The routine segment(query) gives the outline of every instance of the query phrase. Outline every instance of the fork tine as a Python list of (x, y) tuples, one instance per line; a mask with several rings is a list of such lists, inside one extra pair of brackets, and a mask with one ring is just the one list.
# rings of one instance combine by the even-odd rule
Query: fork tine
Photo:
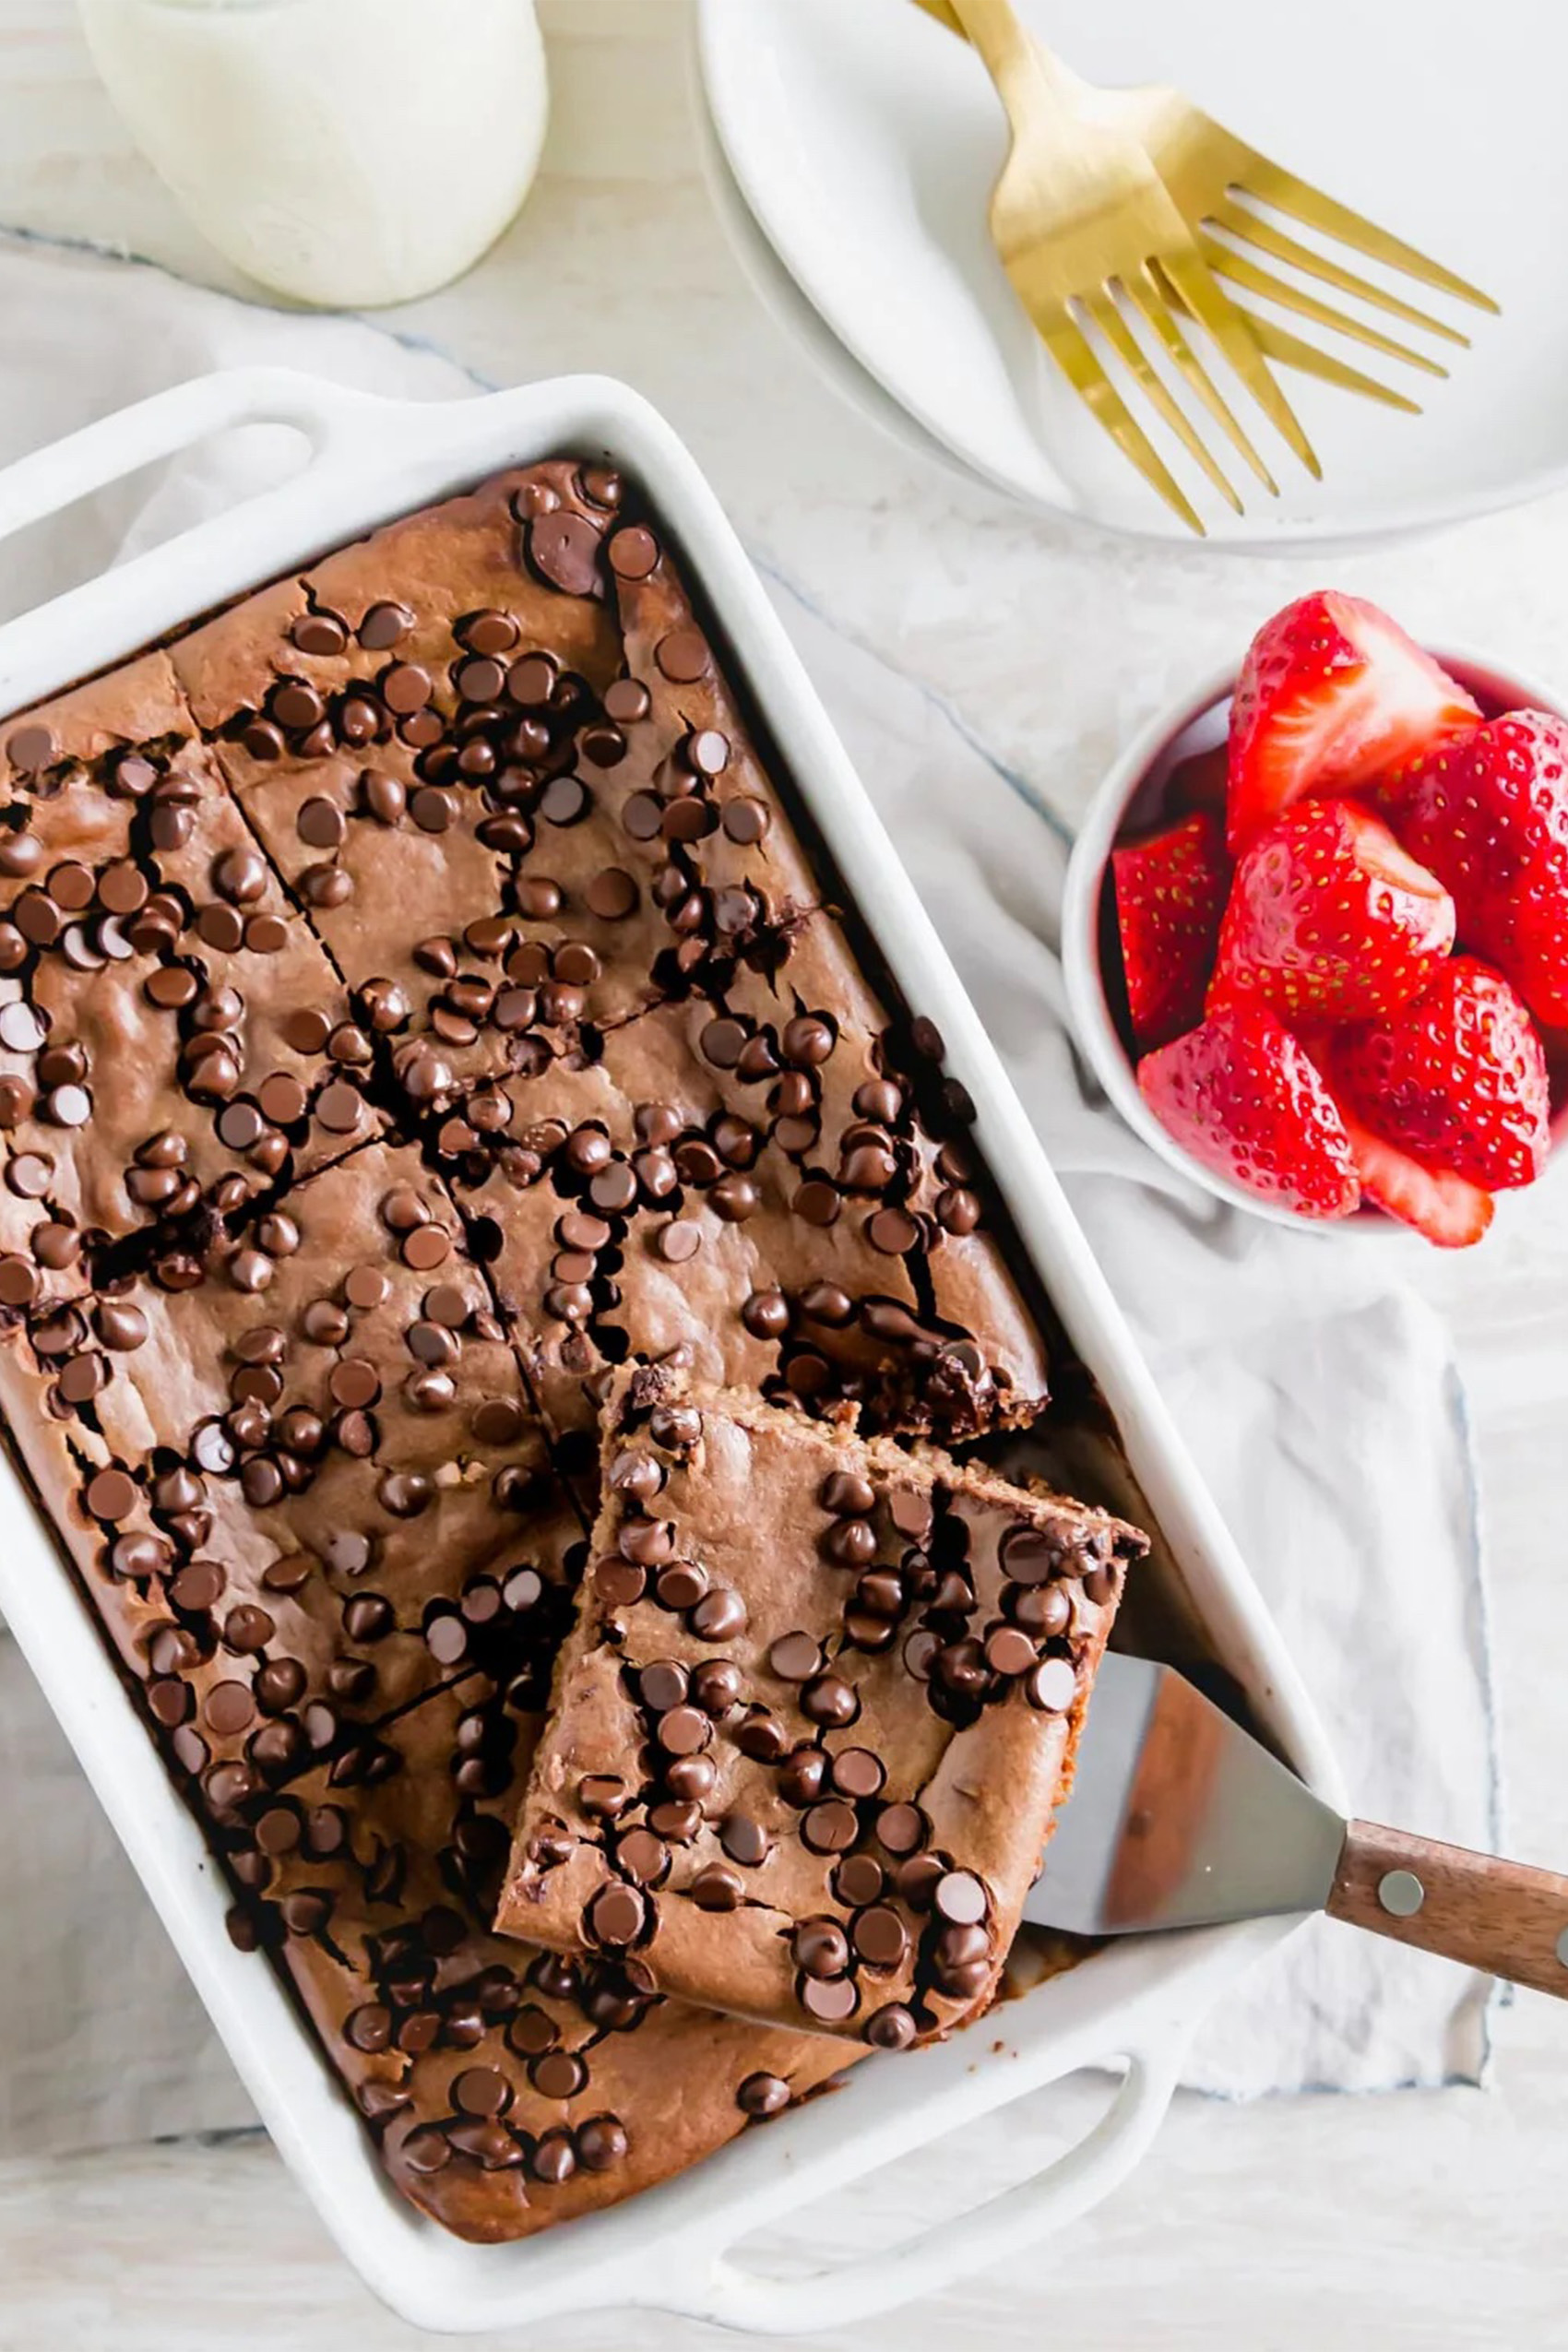
[(1124, 291), (1154, 330), (1178, 369), (1270, 494), (1278, 496), (1278, 486), (1251, 440), (1182, 335), (1157, 278), (1146, 261), (1132, 278), (1122, 281)]
[(1195, 244), (1158, 256), (1163, 275), (1183, 298), (1184, 306), (1212, 338), (1264, 411), (1315, 480), (1322, 478), (1322, 467), (1300, 423), (1266, 365), (1247, 319), (1228, 298)]
[(1142, 350), (1108, 289), (1082, 298), (1082, 306), (1125, 366), (1168, 428), (1174, 433), (1219, 493), (1238, 515), (1243, 512), (1241, 500), (1158, 374)]
[(1205, 234), (1199, 238), (1200, 247), (1213, 270), (1250, 293), (1276, 303), (1319, 326), (1438, 377), (1447, 377), (1447, 369), (1425, 354), (1347, 315), (1265, 269)]
[(1206, 228), (1218, 227), (1271, 256), (1414, 327), (1467, 349), (1470, 338), (1446, 321), (1407, 302), (1289, 235), (1252, 210), (1228, 200), (1203, 224)]
[(1238, 154), (1229, 176), (1243, 195), (1267, 204), (1372, 259), (1486, 312), (1498, 315), (1501, 306), (1487, 294), (1410, 245), (1386, 232), (1372, 221), (1237, 141)]
[[(1246, 320), (1265, 357), (1296, 371), (1408, 414), (1421, 415), (1420, 404), (1341, 360), (1322, 351), (1271, 319), (1242, 310), (1240, 315)], [(1162, 290), (1174, 307), (1184, 314), (1185, 307), (1175, 289), (1167, 286)], [(1157, 264), (1150, 272), (1158, 287), (1159, 271)]]
[(1097, 421), (1180, 519), (1199, 537), (1206, 537), (1205, 525), (1110, 382), (1076, 322), (1063, 309), (1052, 318), (1036, 322), (1054, 360)]
[(1291, 331), (1251, 313), (1243, 313), (1265, 355), (1282, 365), (1412, 416), (1423, 413), (1420, 405), (1407, 396), (1295, 336)]

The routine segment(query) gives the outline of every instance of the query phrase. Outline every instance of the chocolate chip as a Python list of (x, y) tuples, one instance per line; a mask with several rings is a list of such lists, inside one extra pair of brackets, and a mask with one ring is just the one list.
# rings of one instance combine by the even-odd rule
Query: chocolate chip
[(720, 1842), (727, 1855), (734, 1861), (747, 1867), (759, 1867), (767, 1858), (772, 1849), (772, 1840), (761, 1823), (746, 1814), (732, 1812), (720, 1825)]
[(841, 1794), (853, 1800), (867, 1800), (878, 1796), (885, 1783), (885, 1772), (880, 1759), (868, 1750), (853, 1748), (838, 1751), (833, 1757), (831, 1774), (834, 1788)]
[(612, 533), (607, 543), (608, 560), (618, 577), (636, 582), (648, 577), (659, 565), (659, 549), (652, 532), (641, 526), (631, 526)]
[(1010, 1678), (1028, 1673), (1036, 1662), (1035, 1645), (1027, 1633), (1016, 1628), (1004, 1626), (994, 1629), (987, 1638), (985, 1645), (986, 1662), (994, 1672)]
[[(537, 708), (551, 702), (558, 678), (558, 668), (552, 657), (543, 654), (531, 654), (514, 664), (507, 676), (507, 692), (512, 700), (524, 708)], [(549, 744), (548, 733), (540, 730), (537, 747), (541, 751)]]
[(833, 1889), (837, 1900), (852, 1910), (874, 1904), (884, 1893), (886, 1875), (875, 1859), (868, 1854), (852, 1853), (845, 1856), (837, 1864), (833, 1876)]
[(94, 1517), (113, 1524), (128, 1516), (136, 1505), (137, 1491), (132, 1479), (123, 1469), (109, 1467), (97, 1472), (87, 1487), (84, 1498), (88, 1510)]
[(578, 2159), (588, 2169), (598, 2172), (610, 2170), (625, 2158), (630, 2145), (627, 2131), (616, 2117), (607, 2115), (592, 2119), (576, 2129), (576, 2145)]
[(19, 1257), (0, 1258), (0, 1305), (14, 1308), (26, 1308), (35, 1303), (42, 1292), (42, 1284), (36, 1269)]
[(458, 693), (468, 702), (479, 705), (498, 703), (505, 692), (506, 671), (501, 663), (490, 656), (477, 655), (458, 667), (456, 682)]
[(301, 839), (312, 847), (334, 850), (341, 845), (347, 832), (347, 822), (341, 808), (333, 801), (318, 796), (306, 801), (301, 805), (296, 817), (296, 829)]
[(844, 1567), (866, 1567), (876, 1556), (878, 1547), (874, 1527), (865, 1518), (845, 1518), (828, 1531), (824, 1542), (824, 1549), (829, 1558)]
[(28, 724), (16, 729), (7, 739), (6, 748), (8, 756), (18, 769), (26, 772), (35, 772), (48, 766), (56, 757), (55, 744), (50, 731), (40, 724)]
[(62, 918), (51, 899), (38, 890), (29, 890), (18, 899), (13, 909), (13, 920), (25, 940), (41, 948), (48, 948), (58, 939), (64, 927)]
[(97, 1305), (93, 1314), (94, 1329), (104, 1346), (116, 1352), (133, 1352), (145, 1344), (148, 1336), (148, 1319), (141, 1310), (127, 1301), (105, 1299)]
[(397, 602), (382, 600), (374, 603), (367, 609), (357, 632), (359, 642), (368, 650), (381, 651), (388, 649), (413, 627), (413, 615), (407, 608)]
[(477, 656), (493, 657), (510, 650), (517, 644), (519, 631), (517, 623), (506, 612), (488, 608), (470, 616), (460, 624), (457, 632), (462, 642)]
[(622, 810), (621, 820), (623, 828), (632, 839), (649, 842), (661, 835), (663, 821), (663, 806), (652, 793), (641, 792), (630, 796)]
[(331, 658), (342, 653), (348, 643), (348, 631), (345, 624), (337, 614), (324, 611), (311, 611), (297, 616), (291, 625), (290, 637), (296, 648), (315, 656)]
[(744, 1885), (738, 1873), (721, 1863), (706, 1864), (693, 1878), (689, 1891), (697, 1907), (705, 1911), (727, 1913), (738, 1908), (744, 1896)]
[(824, 2024), (843, 2024), (854, 2015), (859, 2006), (860, 1995), (853, 1979), (848, 1977), (826, 1981), (805, 1976), (799, 1983), (799, 1997), (802, 2007), (813, 2017)]
[(683, 1611), (695, 1606), (706, 1595), (708, 1581), (707, 1572), (699, 1563), (682, 1562), (663, 1570), (657, 1580), (656, 1590), (659, 1605), (673, 1611)]
[(341, 1081), (334, 1081), (327, 1086), (316, 1099), (315, 1109), (318, 1123), (331, 1134), (352, 1134), (360, 1126), (364, 1111), (363, 1099), (352, 1087)]
[(657, 646), (655, 657), (659, 670), (672, 683), (692, 683), (707, 674), (710, 665), (709, 648), (700, 632), (691, 627), (681, 627), (667, 634)]
[(841, 1213), (842, 1202), (836, 1186), (826, 1178), (814, 1177), (803, 1182), (795, 1194), (793, 1206), (795, 1214), (807, 1223), (825, 1229), (834, 1224)]
[(434, 687), (429, 672), (419, 663), (397, 662), (384, 672), (379, 683), (382, 697), (389, 710), (401, 718), (419, 711), (430, 701)]
[(840, 1677), (828, 1674), (807, 1683), (799, 1699), (802, 1711), (813, 1721), (828, 1728), (844, 1728), (855, 1720), (860, 1711), (860, 1702), (853, 1688)]
[(936, 1883), (933, 1895), (934, 1907), (941, 1917), (956, 1926), (971, 1927), (983, 1923), (988, 1907), (984, 1884), (971, 1871), (955, 1871), (946, 1872)]
[(712, 1736), (711, 1719), (699, 1709), (690, 1706), (678, 1706), (659, 1718), (655, 1736), (659, 1748), (671, 1755), (688, 1758), (707, 1745)]
[(235, 1738), (250, 1728), (255, 1716), (255, 1700), (250, 1686), (236, 1681), (224, 1681), (214, 1685), (208, 1694), (203, 1711), (205, 1721), (220, 1738)]
[(230, 849), (220, 857), (213, 869), (213, 885), (225, 898), (239, 904), (252, 903), (265, 893), (268, 872), (258, 851), (249, 848)]
[(590, 797), (587, 786), (576, 777), (563, 776), (552, 778), (547, 786), (539, 804), (540, 816), (556, 826), (570, 826), (585, 816), (590, 804)]
[(196, 920), (197, 934), (204, 944), (224, 954), (233, 953), (243, 944), (245, 927), (244, 921), (233, 906), (213, 904), (202, 909)]
[(737, 2103), (749, 2117), (762, 2119), (778, 2114), (790, 2105), (791, 2094), (788, 2082), (777, 2075), (766, 2073), (755, 2073), (742, 2079), (736, 2091)]
[(795, 1928), (791, 1941), (792, 1953), (797, 1966), (809, 1977), (827, 1980), (843, 1976), (849, 1967), (849, 1944), (842, 1928), (834, 1919), (818, 1918), (803, 1920)]
[(823, 1662), (821, 1646), (814, 1636), (804, 1632), (791, 1632), (773, 1641), (768, 1653), (768, 1664), (775, 1676), (789, 1682), (805, 1684), (820, 1671)]
[(801, 1837), (811, 1851), (821, 1854), (844, 1852), (854, 1844), (860, 1829), (854, 1808), (839, 1800), (830, 1799), (812, 1806), (804, 1812), (801, 1826)]
[(1061, 1570), (1066, 1549), (1061, 1539), (1051, 1532), (1025, 1523), (1016, 1523), (1004, 1531), (999, 1547), (999, 1557), (1004, 1574), (1024, 1586), (1043, 1584)]
[(876, 1834), (881, 1844), (889, 1854), (898, 1857), (913, 1855), (924, 1845), (926, 1835), (925, 1822), (918, 1808), (909, 1803), (896, 1803), (884, 1807), (877, 1818)]
[(548, 583), (568, 595), (587, 598), (600, 587), (600, 535), (587, 520), (566, 509), (534, 519), (526, 532), (526, 546), (530, 560)]
[(789, 1305), (782, 1291), (774, 1289), (751, 1293), (742, 1308), (742, 1318), (746, 1329), (755, 1337), (762, 1339), (778, 1339), (788, 1332), (790, 1318)]
[(863, 1911), (854, 1922), (852, 1935), (855, 1953), (869, 1966), (889, 1969), (902, 1966), (909, 1950), (909, 1934), (897, 1912), (888, 1907), (877, 1906)]
[(435, 786), (425, 786), (415, 791), (410, 805), (410, 811), (417, 826), (426, 833), (440, 834), (449, 830), (459, 822), (461, 804), (455, 791)]
[(24, 1053), (36, 1052), (45, 1044), (48, 1034), (46, 1024), (31, 1004), (21, 1000), (0, 1006), (0, 1044), (11, 1051)]
[(908, 2049), (916, 2038), (917, 2029), (914, 2018), (909, 2010), (902, 2004), (891, 2002), (878, 2011), (865, 2023), (865, 2038), (876, 2048), (893, 2050)]
[(654, 1662), (642, 1669), (638, 1679), (638, 1690), (642, 1704), (655, 1713), (661, 1715), (683, 1705), (687, 1698), (688, 1680), (684, 1668), (672, 1661)]
[(770, 811), (764, 802), (750, 796), (735, 795), (726, 800), (722, 804), (721, 816), (722, 828), (728, 838), (742, 846), (754, 845), (764, 837), (771, 822)]
[(1030, 1705), (1044, 1712), (1059, 1715), (1071, 1707), (1076, 1695), (1076, 1674), (1071, 1659), (1054, 1657), (1047, 1659), (1035, 1668), (1025, 1684), (1026, 1693)]
[(873, 1246), (882, 1253), (891, 1256), (904, 1256), (920, 1243), (921, 1229), (906, 1210), (896, 1207), (885, 1207), (874, 1212), (867, 1221), (866, 1234)]
[(421, 1272), (431, 1272), (445, 1262), (451, 1252), (451, 1239), (442, 1227), (433, 1224), (424, 1224), (406, 1233), (400, 1246), (400, 1254), (409, 1267)]

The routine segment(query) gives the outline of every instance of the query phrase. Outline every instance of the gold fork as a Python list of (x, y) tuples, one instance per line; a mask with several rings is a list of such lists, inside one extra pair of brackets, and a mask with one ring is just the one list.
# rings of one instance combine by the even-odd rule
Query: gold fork
[(1008, 0), (950, 0), (954, 13), (992, 76), (1011, 124), (1013, 143), (990, 205), (992, 234), (1016, 291), (1059, 367), (1095, 418), (1179, 517), (1201, 537), (1205, 526), (1111, 380), (1088, 331), (1108, 350), (1232, 508), (1241, 513), (1241, 500), (1134, 333), (1130, 317), (1140, 315), (1172, 363), (1268, 492), (1277, 491), (1273, 477), (1182, 331), (1171, 296), (1201, 325), (1271, 422), (1314, 477), (1322, 470), (1303, 430), (1270, 372), (1249, 326), (1230, 300), (1123, 109), (1081, 83), (1024, 30)]
[[(1253, 208), (1262, 204), (1387, 267), (1493, 314), (1497, 303), (1453, 272), (1264, 157), (1167, 87), (1105, 92), (1081, 81), (1023, 28), (1007, 0), (919, 0), (931, 15), (974, 42), (992, 74), (1014, 125), (1014, 150), (993, 202), (992, 229), (1016, 287), (1034, 316), (1030, 288), (1053, 284), (1046, 252), (1062, 236), (1053, 205), (1075, 229), (1089, 215), (1098, 232), (1083, 259), (1118, 246), (1146, 206), (1148, 174), (1156, 175), (1189, 230), (1193, 246), (1181, 271), (1144, 253), (1136, 282), (1100, 280), (1101, 306), (1082, 303), (1170, 423), (1169, 403), (1118, 311), (1113, 293), (1121, 290), (1144, 315), (1166, 352), (1213, 414), (1237, 436), (1170, 315), (1180, 312), (1216, 331), (1193, 295), (1199, 266), (1215, 277), (1396, 360), (1441, 377), (1447, 370), (1426, 354), (1262, 267), (1259, 253), (1395, 319), (1462, 347), (1469, 340), (1458, 328), (1288, 234)], [(1419, 414), (1410, 398), (1253, 311), (1229, 306), (1263, 356), (1389, 406)], [(1214, 470), (1178, 421), (1172, 427), (1213, 479)], [(1294, 433), (1281, 428), (1316, 472), (1315, 462)], [(1242, 450), (1268, 487), (1275, 487), (1250, 450)], [(1161, 303), (1152, 309), (1146, 297), (1151, 279)], [(1055, 320), (1055, 303), (1047, 291), (1046, 316)], [(1060, 362), (1063, 352), (1037, 317)]]

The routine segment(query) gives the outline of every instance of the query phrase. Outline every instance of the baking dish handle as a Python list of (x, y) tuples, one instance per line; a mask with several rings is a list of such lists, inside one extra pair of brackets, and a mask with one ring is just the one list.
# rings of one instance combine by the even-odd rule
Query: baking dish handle
[[(1185, 2037), (1129, 2056), (1126, 2073), (1105, 2112), (1087, 2135), (1042, 2171), (978, 2206), (875, 2253), (796, 2277), (778, 2277), (755, 2271), (700, 2240), (683, 2242), (669, 2289), (648, 2299), (656, 2307), (749, 2333), (787, 2335), (854, 2323), (941, 2291), (958, 2278), (994, 2263), (1005, 2263), (1051, 2233), (1089, 2211), (1115, 2190), (1146, 2153), (1176, 2088)], [(746, 2217), (748, 2230), (766, 2217), (754, 2212)]]
[(380, 422), (401, 404), (282, 368), (247, 367), (218, 372), (169, 387), (14, 461), (0, 472), (0, 540), (143, 467), (230, 427), (275, 422), (296, 427), (308, 438), (312, 448), (303, 471), (309, 472), (347, 446), (361, 448), (367, 427)]

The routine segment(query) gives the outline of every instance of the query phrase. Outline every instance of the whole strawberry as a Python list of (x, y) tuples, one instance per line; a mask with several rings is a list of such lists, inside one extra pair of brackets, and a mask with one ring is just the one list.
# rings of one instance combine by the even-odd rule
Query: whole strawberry
[(1227, 831), (1230, 848), (1236, 852), (1304, 792), (1344, 792), (1473, 727), (1481, 714), (1470, 696), (1387, 615), (1367, 600), (1336, 591), (1322, 591), (1299, 600), (1268, 621), (1252, 641), (1235, 693), (1230, 723)]
[(1134, 1035), (1139, 1048), (1152, 1048), (1169, 1041), (1200, 1021), (1231, 873), (1218, 815), (1200, 812), (1145, 839), (1118, 847), (1111, 859), (1123, 964)]
[(1431, 1170), (1450, 1170), (1488, 1191), (1527, 1184), (1539, 1175), (1550, 1147), (1549, 1079), (1542, 1042), (1515, 991), (1502, 975), (1475, 958), (1460, 956), (1448, 960), (1423, 995), (1391, 1021), (1352, 1026), (1335, 1041), (1333, 1080), (1369, 1125)]
[(1265, 1200), (1310, 1218), (1333, 1218), (1350, 1215), (1360, 1197), (1349, 1142), (1337, 1108), (1320, 1074), (1301, 1045), (1265, 1007), (1248, 1004), (1226, 1007), (1176, 1041), (1145, 1057), (1136, 1070), (1140, 1091), (1169, 1134), (1206, 1167)]
[(1239, 861), (1223, 922), (1209, 1006), (1257, 994), (1288, 1019), (1336, 1021), (1394, 1015), (1429, 982), (1453, 945), (1455, 921), (1454, 901), (1439, 881), (1406, 853), (1385, 825), (1357, 803), (1342, 800), (1304, 801), (1256, 837)]
[(1443, 881), (1456, 903), (1459, 942), (1491, 961), (1510, 979), (1536, 1019), (1549, 1025), (1568, 1025), (1568, 723), (1554, 715), (1524, 709), (1479, 726), (1459, 741), (1431, 752), (1384, 787), (1379, 799), (1405, 846)]

